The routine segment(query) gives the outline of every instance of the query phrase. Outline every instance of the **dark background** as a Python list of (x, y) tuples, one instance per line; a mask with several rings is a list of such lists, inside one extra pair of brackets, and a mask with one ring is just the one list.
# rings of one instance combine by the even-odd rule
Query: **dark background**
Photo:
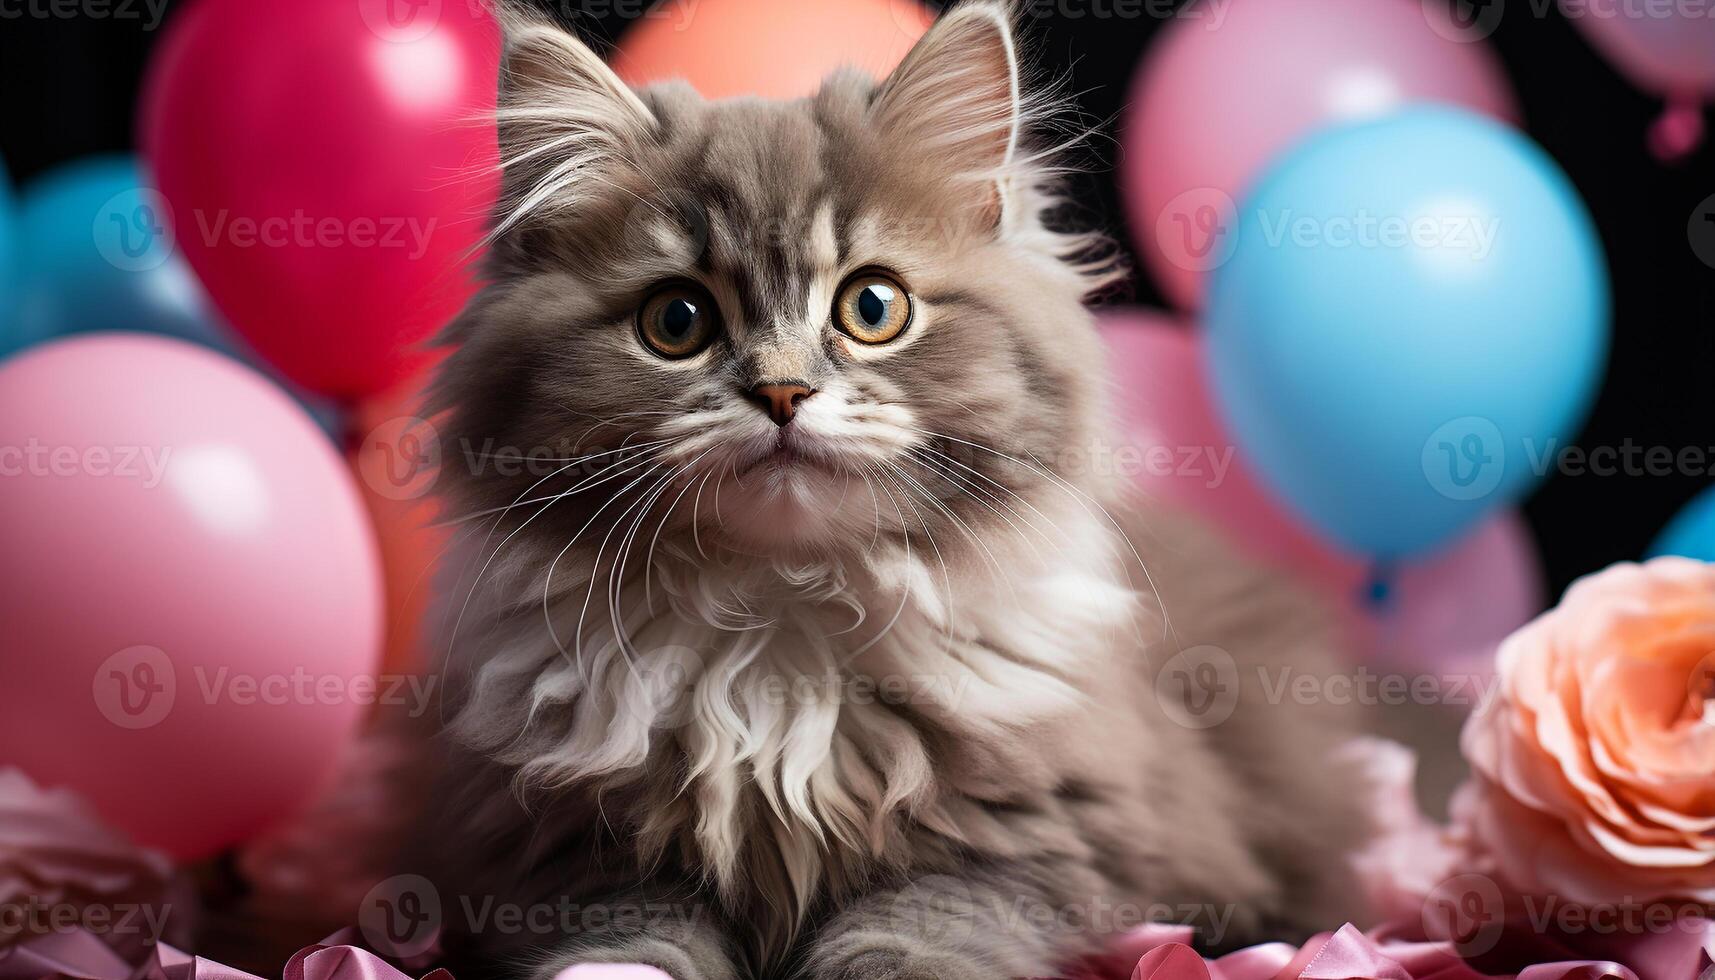
[[(1678, 166), (1659, 165), (1645, 150), (1645, 130), (1660, 109), (1656, 99), (1631, 87), (1555, 12), (1535, 16), (1536, 4), (1514, 2), (1491, 37), (1523, 105), (1526, 130), (1569, 174), (1594, 214), (1609, 259), (1614, 289), (1614, 341), (1606, 383), (1580, 443), (1593, 447), (1701, 447), (1715, 455), (1715, 269), (1702, 263), (1689, 245), (1687, 226), (1715, 190), (1715, 151), (1708, 146)], [(53, 0), (0, 0), (0, 151), (18, 181), (78, 156), (131, 149), (133, 107), (143, 65), (182, 2), (169, 2), (163, 28), (147, 30), (148, 17), (91, 17), (103, 0), (75, 5), (75, 16), (54, 16)], [(1555, 476), (1526, 503), (1555, 595), (1574, 577), (1615, 561), (1639, 556), (1668, 519), (1712, 479), (1704, 472), (1663, 476)], [(1103, 0), (1032, 4), (1026, 28), (1046, 70), (1068, 74), (1088, 116), (1106, 122), (1092, 149), (1100, 169), (1082, 187), (1092, 213), (1125, 240), (1124, 218), (1108, 168), (1118, 151), (1113, 139), (1132, 72), (1161, 21), (1099, 16), (1113, 7)], [(634, 8), (604, 0), (564, 0), (563, 8), (584, 10), (574, 21), (593, 40), (610, 43), (628, 24), (612, 10)], [(1132, 295), (1141, 304), (1163, 303), (1152, 281), (1136, 275)], [(282, 17), (290, 16), (291, 0), (276, 0)]]

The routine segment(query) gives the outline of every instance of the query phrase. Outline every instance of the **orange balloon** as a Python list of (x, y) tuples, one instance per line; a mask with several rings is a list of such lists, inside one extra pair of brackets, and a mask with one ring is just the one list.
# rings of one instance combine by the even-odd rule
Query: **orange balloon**
[(813, 94), (828, 74), (846, 65), (864, 70), (879, 80), (896, 67), (934, 19), (934, 14), (918, 0), (662, 0), (625, 33), (609, 61), (624, 80), (635, 86), (677, 78), (690, 82), (706, 99), (751, 95), (773, 98), (796, 98)]
[(440, 503), (431, 491), (438, 476), (438, 456), (428, 456), (423, 441), (432, 438), (432, 427), (421, 419), (420, 381), (361, 404), (351, 417), (352, 446), (348, 454), (377, 534), (382, 561), (387, 619), (382, 671), (391, 674), (421, 673), (435, 663), (434, 653), (426, 648), (433, 631), (425, 625), (436, 584), (436, 571), (452, 537), (452, 529), (436, 525), (442, 518)]

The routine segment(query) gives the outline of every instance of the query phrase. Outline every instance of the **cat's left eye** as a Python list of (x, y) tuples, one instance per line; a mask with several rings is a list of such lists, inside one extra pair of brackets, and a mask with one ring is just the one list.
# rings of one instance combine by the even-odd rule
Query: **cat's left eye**
[(853, 276), (842, 286), (836, 299), (834, 314), (836, 325), (844, 332), (858, 341), (868, 344), (881, 344), (895, 339), (909, 326), (912, 316), (911, 300), (904, 286), (893, 276), (877, 270), (869, 270)]

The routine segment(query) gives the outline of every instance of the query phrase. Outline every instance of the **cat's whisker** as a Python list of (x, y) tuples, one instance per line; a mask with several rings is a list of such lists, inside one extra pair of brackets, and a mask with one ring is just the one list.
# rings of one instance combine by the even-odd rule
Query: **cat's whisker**
[[(966, 488), (1001, 507), (1012, 517), (1016, 517), (1059, 553), (1064, 555), (1064, 548), (1056, 538), (1050, 535), (1000, 497), (972, 481), (972, 477), (983, 480), (1004, 493), (1028, 505), (1027, 500), (1010, 488), (980, 472), (924, 444), (906, 451), (922, 464), (933, 468), (944, 474), (950, 481), (957, 480), (957, 485)], [(1008, 517), (997, 512), (1025, 541), (1040, 559), (1041, 553), (1021, 528)], [(949, 465), (966, 470), (968, 475), (955, 473)], [(1058, 530), (1050, 519), (1050, 526)]]
[(926, 503), (938, 510), (957, 525), (970, 540), (980, 548), (987, 558), (996, 576), (996, 580), (1011, 590), (1011, 583), (1007, 580), (1004, 569), (987, 544), (950, 508), (903, 468), (895, 464), (890, 464), (898, 476), (907, 481)]
[[(914, 502), (911, 494), (902, 486), (897, 485), (907, 505), (916, 517), (940, 567), (943, 584), (942, 618), (943, 622), (944, 651), (950, 652), (953, 646), (954, 612), (954, 596), (951, 581), (951, 573), (944, 556), (936, 541), (927, 521)], [(883, 460), (883, 475), (887, 476), (889, 472), (902, 474), (897, 465)]]
[[(600, 505), (590, 517), (570, 538), (550, 563), (545, 576), (542, 602), (543, 616), (550, 639), (563, 657), (569, 656), (553, 624), (550, 599), (552, 582), (557, 564), (573, 546), (579, 538), (611, 504), (623, 498), (625, 493), (660, 469), (663, 464), (656, 460), (625, 486), (621, 488)], [(586, 594), (586, 600), (579, 616), (574, 637), (577, 654), (574, 665), (581, 670), (584, 615), (587, 611), (589, 598)], [(591, 586), (593, 591), (596, 574), (592, 571)], [(596, 561), (599, 567), (599, 550)]]
[[(626, 534), (622, 536), (617, 552), (617, 560), (610, 576), (609, 608), (614, 630), (622, 652), (636, 653), (629, 645), (628, 635), (620, 620), (620, 595), (625, 582), (625, 568), (637, 535), (655, 504), (679, 476), (690, 471), (702, 457), (700, 456), (690, 462), (678, 465), (661, 478), (637, 504), (637, 514)], [(653, 610), (652, 596), (648, 596), (650, 566), (654, 549), (651, 545), (645, 566), (646, 610)], [(688, 482), (674, 503), (683, 497), (684, 492), (692, 485)], [(671, 513), (671, 504), (662, 521), (663, 526)], [(623, 513), (618, 520), (623, 520)]]
[[(545, 501), (553, 501), (578, 492), (600, 483), (588, 484), (588, 480), (592, 479), (613, 466), (622, 465), (624, 460), (609, 465), (568, 490), (527, 500), (523, 497), (551, 479), (578, 465), (606, 456), (628, 452), (642, 453), (666, 444), (666, 439), (655, 442), (623, 447), (563, 461), (564, 465), (536, 481), (511, 503), (502, 507), (485, 509), (434, 523), (431, 527), (448, 527), (495, 515), (502, 517), (509, 511), (515, 508)], [(540, 462), (561, 462), (561, 460), (541, 459)]]
[[(847, 662), (854, 662), (863, 654), (883, 641), (898, 623), (910, 603), (911, 591), (909, 578), (900, 590), (900, 601), (890, 618), (879, 633), (855, 647), (846, 657)], [(909, 528), (896, 496), (891, 489), (884, 485), (891, 504), (892, 503), (899, 521), (905, 553), (905, 565), (908, 576), (914, 562)], [(882, 477), (882, 473), (866, 464), (860, 464), (871, 471), (879, 481)]]
[[(511, 540), (559, 501), (579, 491), (588, 480), (617, 467), (624, 466), (626, 461), (622, 460), (605, 467), (596, 474), (570, 489), (551, 498), (510, 532), (490, 551), (488, 545), (504, 514), (517, 504), (504, 507), (476, 552), (477, 555), (488, 554), (482, 566), (478, 571), (462, 603), (448, 640), (448, 658), (456, 646), (458, 634), (477, 590), (491, 565)], [(551, 474), (525, 490), (521, 497), (550, 478)], [(639, 465), (649, 457), (645, 455), (642, 459), (634, 461), (632, 465)], [(573, 464), (568, 464), (557, 472), (562, 472)], [(603, 478), (591, 486), (606, 482)], [(656, 450), (643, 450), (647, 454)]]
[[(674, 510), (694, 484), (700, 488), (701, 484), (694, 480), (687, 482), (685, 486), (668, 506), (659, 523), (651, 540), (645, 561), (645, 586), (646, 608), (653, 610), (653, 601), (650, 583), (650, 574), (653, 567), (655, 551), (663, 530), (671, 517)], [(707, 450), (682, 468), (681, 472), (689, 471), (713, 450)], [(693, 508), (693, 537), (695, 534), (695, 508)], [(703, 480), (707, 479), (706, 473)]]
[(697, 491), (693, 501), (693, 512), (691, 525), (692, 539), (695, 549), (700, 558), (706, 562), (712, 560), (702, 545), (700, 534), (700, 500), (710, 478), (715, 475), (716, 469), (705, 472), (698, 485)]
[(1012, 511), (1005, 503), (929, 457), (908, 450), (906, 456), (931, 472), (938, 474), (958, 491), (969, 497), (1007, 524), (1026, 546), (1030, 549), (1040, 564), (1042, 556), (1034, 541), (1009, 517), (990, 505), (989, 499)]
[[(634, 506), (636, 513), (630, 525), (620, 539), (609, 575), (607, 592), (610, 620), (618, 649), (635, 676), (636, 649), (630, 643), (630, 632), (622, 622), (621, 595), (625, 580), (624, 576), (633, 543), (654, 504), (678, 474), (684, 471), (684, 465), (671, 469), (646, 491)], [(630, 512), (629, 507), (626, 511), (615, 519), (615, 530)]]
[[(1176, 634), (1169, 611), (1147, 565), (1122, 525), (1098, 502), (1037, 462), (1029, 462), (984, 445), (941, 433), (920, 429), (919, 433), (929, 438), (937, 438), (961, 444), (980, 451), (987, 452), (1037, 473), (1068, 495), (1088, 514), (1090, 506), (1094, 506), (1122, 541), (1141, 570), (1161, 612), (1164, 638), (1175, 642)], [(1126, 577), (1129, 584), (1130, 576), (1127, 570)]]

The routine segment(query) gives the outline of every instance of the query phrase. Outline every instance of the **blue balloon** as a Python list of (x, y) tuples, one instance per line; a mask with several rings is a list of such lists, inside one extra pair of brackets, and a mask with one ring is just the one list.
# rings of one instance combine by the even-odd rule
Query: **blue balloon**
[(1651, 546), (1649, 556), (1678, 555), (1715, 563), (1715, 489), (1711, 489), (1698, 496), (1678, 514)]
[(14, 297), (11, 289), (14, 277), (14, 249), (12, 240), (14, 236), (15, 212), (8, 173), (3, 160), (0, 160), (0, 337), (5, 336), (6, 326), (12, 315)]
[(131, 157), (104, 157), (78, 161), (57, 169), (28, 184), (20, 198), (16, 224), (15, 305), (10, 324), (0, 327), (0, 357), (33, 344), (65, 335), (102, 330), (138, 331), (180, 337), (236, 356), (237, 349), (184, 257), (175, 247), (171, 212)]
[(1510, 128), (1465, 111), (1431, 107), (1319, 132), (1276, 161), (1236, 211), (1236, 231), (1211, 282), (1206, 318), (1211, 386), (1237, 441), (1277, 495), (1341, 546), (1385, 561), (1423, 553), (1449, 541), (1487, 513), (1522, 496), (1550, 469), (1555, 453), (1582, 423), (1604, 371), (1609, 337), (1609, 289), (1604, 258), (1592, 221), (1568, 179), (1540, 149)]
[[(9, 203), (0, 181), (0, 272), (10, 269), (14, 295), (9, 318), (0, 315), (0, 358), (49, 339), (85, 332), (115, 330), (160, 334), (191, 341), (252, 365), (278, 380), (277, 373), (251, 356), (248, 347), (229, 332), (175, 242), (174, 214), (131, 156), (84, 159), (56, 169), (27, 185), (17, 204), (15, 221), (5, 221)], [(337, 444), (344, 439), (344, 415), (335, 405), (293, 389), (282, 381)], [(7, 227), (13, 231), (15, 259), (6, 263)], [(0, 301), (6, 298), (6, 281), (0, 276)]]

